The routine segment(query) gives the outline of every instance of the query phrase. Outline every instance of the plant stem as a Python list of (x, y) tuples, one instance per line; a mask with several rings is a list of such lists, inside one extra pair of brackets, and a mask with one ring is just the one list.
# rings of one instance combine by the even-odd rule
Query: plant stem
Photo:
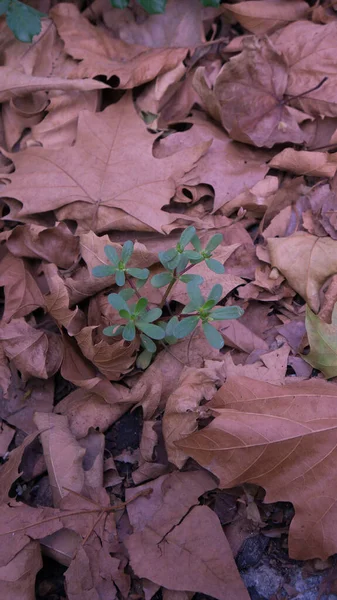
[[(166, 290), (162, 299), (160, 306), (160, 308), (162, 308), (166, 302), (167, 299), (174, 286), (179, 279), (178, 278), (176, 271), (176, 269), (174, 269), (173, 274), (174, 279), (171, 281)], [(184, 274), (196, 265), (190, 264), (180, 273), (179, 272), (179, 277)], [(201, 263), (196, 263), (199, 264)]]

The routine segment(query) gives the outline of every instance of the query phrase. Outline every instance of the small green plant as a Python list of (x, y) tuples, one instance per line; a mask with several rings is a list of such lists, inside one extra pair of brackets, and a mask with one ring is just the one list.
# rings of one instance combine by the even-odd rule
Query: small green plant
[(40, 33), (41, 29), (41, 17), (45, 16), (44, 14), (18, 0), (0, 0), (0, 15), (6, 15), (6, 22), (8, 26), (12, 31), (17, 39), (23, 42), (31, 42), (34, 36)]
[[(167, 0), (136, 0), (148, 13), (153, 14), (159, 14), (164, 12), (165, 10)], [(110, 0), (113, 7), (121, 9), (127, 8), (131, 0)], [(217, 7), (220, 5), (221, 0), (200, 0), (204, 6)]]
[[(108, 300), (126, 323), (112, 324), (104, 329), (103, 333), (108, 336), (121, 336), (125, 341), (132, 342), (138, 335), (142, 349), (137, 359), (137, 366), (144, 369), (148, 366), (157, 350), (157, 343), (165, 346), (173, 344), (193, 333), (200, 323), (207, 340), (212, 347), (219, 349), (223, 347), (224, 341), (221, 335), (211, 322), (238, 318), (244, 313), (240, 307), (233, 306), (225, 307), (217, 305), (222, 297), (222, 286), (218, 284), (214, 285), (206, 299), (202, 296), (199, 285), (204, 281), (200, 275), (187, 272), (195, 265), (203, 262), (215, 273), (222, 274), (225, 270), (223, 265), (212, 257), (213, 252), (221, 243), (223, 238), (222, 234), (214, 234), (203, 249), (194, 227), (190, 225), (181, 235), (175, 247), (157, 255), (165, 270), (153, 276), (150, 281), (153, 287), (158, 288), (166, 287), (160, 305), (154, 308), (149, 308), (147, 298), (141, 296), (139, 289), (146, 283), (150, 276), (150, 270), (128, 267), (135, 245), (130, 241), (124, 242), (120, 256), (114, 247), (107, 245), (104, 249), (107, 258), (112, 265), (101, 265), (93, 268), (93, 274), (97, 277), (104, 277), (114, 275), (117, 286), (125, 288), (118, 293), (109, 293)], [(186, 284), (189, 301), (180, 314), (172, 315), (167, 299), (173, 287), (179, 281)], [(167, 314), (163, 315), (164, 306)], [(128, 303), (134, 297), (134, 302)], [(129, 287), (123, 287), (127, 283)]]

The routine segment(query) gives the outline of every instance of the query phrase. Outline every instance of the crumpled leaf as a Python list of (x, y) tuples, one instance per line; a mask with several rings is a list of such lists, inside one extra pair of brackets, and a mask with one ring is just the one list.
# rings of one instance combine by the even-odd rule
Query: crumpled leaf
[(257, 35), (269, 34), (278, 29), (285, 26), (289, 22), (303, 19), (307, 16), (309, 9), (307, 3), (301, 0), (279, 0), (272, 2), (265, 0), (251, 0), (247, 2), (240, 2), (236, 4), (222, 4), (221, 7), (232, 13), (243, 27), (249, 31)]
[(215, 420), (202, 430), (177, 443), (182, 450), (216, 475), (220, 480), (220, 487), (230, 488), (247, 481), (266, 488), (265, 502), (288, 501), (294, 503), (295, 515), (290, 525), (289, 552), (291, 557), (302, 560), (317, 557), (324, 559), (335, 553), (337, 546), (336, 528), (337, 508), (334, 492), (336, 481), (334, 466), (336, 460), (337, 444), (336, 428), (337, 420), (336, 385), (315, 379), (277, 386), (242, 377), (234, 377), (226, 382), (209, 405), (214, 410)]
[(112, 87), (132, 88), (150, 81), (159, 75), (172, 69), (186, 57), (187, 48), (159, 48), (150, 49), (145, 46), (128, 44), (120, 40), (112, 38), (102, 29), (95, 27), (81, 14), (75, 5), (67, 3), (53, 7), (50, 14), (65, 45), (65, 51), (75, 59), (81, 61), (73, 70), (71, 74), (75, 78), (92, 77), (105, 74), (107, 78), (113, 78)]
[(56, 266), (53, 264), (44, 265), (44, 272), (49, 288), (49, 293), (45, 297), (45, 302), (47, 311), (54, 319), (60, 328), (65, 327), (69, 335), (74, 335), (80, 331), (85, 325), (85, 317), (82, 311), (77, 307), (72, 310), (69, 307), (69, 295), (65, 283), (58, 273)]
[(34, 376), (46, 379), (56, 373), (59, 368), (62, 361), (63, 353), (62, 341), (56, 334), (46, 331), (36, 329), (32, 327), (22, 318), (18, 319), (12, 319), (10, 323), (3, 325), (0, 334), (0, 339), (3, 343), (3, 347), (5, 354), (14, 364), (21, 373), (24, 379)]
[(42, 568), (43, 564), (39, 542), (32, 540), (23, 548), (5, 565), (0, 567), (0, 578), (1, 592), (3, 600), (13, 600), (13, 598), (20, 598), (20, 600), (32, 600), (35, 596), (35, 579), (38, 572)]
[(299, 127), (293, 110), (284, 103), (284, 95), (287, 89), (288, 74), (286, 61), (273, 45), (269, 39), (245, 38), (243, 50), (239, 56), (230, 59), (222, 68), (216, 80), (214, 88), (214, 94), (220, 105), (220, 112), (222, 124), (233, 139), (258, 146), (272, 147), (274, 144), (287, 142), (300, 143), (304, 141), (304, 135)]
[(85, 449), (79, 445), (73, 437), (69, 429), (67, 418), (61, 415), (42, 413), (36, 413), (34, 419), (41, 435), (41, 441), (43, 449), (44, 457), (46, 461), (51, 488), (52, 490), (54, 506), (59, 507), (61, 499), (69, 493), (69, 489), (80, 494), (84, 484), (84, 474), (82, 462), (85, 453)]
[(5, 322), (9, 322), (14, 317), (22, 317), (29, 314), (38, 308), (45, 306), (44, 298), (37, 284), (22, 259), (15, 257), (9, 253), (2, 259), (0, 266), (0, 285), (4, 287), (5, 295), (5, 309), (1, 319)]
[(107, 85), (98, 81), (91, 79), (66, 79), (54, 77), (36, 77), (32, 75), (28, 75), (20, 71), (3, 65), (0, 69), (0, 78), (1, 82), (0, 91), (0, 102), (4, 102), (16, 97), (43, 90), (43, 91), (55, 89), (70, 90), (86, 90), (103, 89), (108, 87)]
[(205, 410), (200, 404), (203, 399), (210, 400), (213, 396), (217, 388), (225, 379), (226, 374), (223, 363), (215, 361), (206, 361), (205, 368), (198, 369), (191, 367), (184, 370), (174, 392), (169, 397), (167, 401), (163, 418), (163, 434), (169, 461), (181, 469), (184, 465), (187, 459), (186, 455), (176, 446), (176, 442), (184, 438), (197, 429), (197, 421), (203, 414)]
[[(169, 222), (171, 215), (162, 211), (161, 207), (168, 203), (180, 179), (194, 164), (208, 148), (211, 142), (201, 142), (198, 146), (178, 152), (167, 158), (155, 159), (152, 154), (152, 139), (134, 110), (131, 95), (97, 115), (84, 111), (80, 114), (76, 144), (72, 147), (59, 150), (47, 150), (35, 147), (11, 155), (17, 169), (10, 176), (11, 183), (1, 191), (1, 195), (18, 199), (24, 205), (16, 215), (22, 217), (36, 212), (36, 205), (43, 206), (44, 211), (62, 209), (58, 213), (61, 219), (72, 218), (96, 231), (120, 227), (123, 221), (140, 229), (161, 231), (162, 225)], [(120, 155), (127, 155), (127, 160), (120, 162)], [(134, 140), (133, 145), (129, 144), (130, 134)], [(50, 181), (56, 182), (54, 188)], [(158, 187), (162, 192), (158, 196)]]
[(272, 266), (275, 266), (284, 276), (287, 280), (290, 286), (297, 292), (307, 301), (309, 306), (314, 312), (318, 312), (320, 304), (319, 291), (324, 282), (332, 275), (337, 273), (337, 260), (336, 256), (337, 242), (328, 237), (320, 238), (304, 232), (298, 232), (289, 237), (268, 239), (268, 245)]
[(22, 443), (11, 452), (8, 459), (0, 468), (0, 506), (10, 500), (9, 496), (9, 492), (12, 485), (20, 476), (19, 468), (25, 450), (36, 438), (39, 432), (35, 431), (35, 432), (26, 437)]
[(303, 355), (304, 360), (310, 364), (314, 368), (319, 370), (328, 378), (337, 376), (337, 305), (336, 303), (333, 311), (331, 323), (327, 323), (312, 312), (307, 305), (305, 326), (308, 337), (310, 348), (309, 354)]
[(272, 158), (269, 164), (270, 167), (278, 169), (292, 172), (298, 175), (303, 175), (319, 177), (326, 177), (331, 178), (335, 175), (337, 168), (337, 158), (335, 154), (330, 154), (326, 152), (311, 152), (303, 150), (298, 151), (292, 148), (286, 148)]

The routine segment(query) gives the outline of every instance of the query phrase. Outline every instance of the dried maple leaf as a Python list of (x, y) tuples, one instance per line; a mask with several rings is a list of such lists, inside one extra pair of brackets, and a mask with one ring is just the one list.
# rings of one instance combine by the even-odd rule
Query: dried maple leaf
[(326, 280), (337, 272), (337, 261), (336, 254), (337, 242), (328, 237), (320, 238), (304, 232), (300, 232), (285, 238), (274, 238), (268, 240), (268, 245), (272, 266), (275, 266), (284, 276), (287, 280), (290, 286), (297, 292), (307, 301), (309, 306), (314, 312), (318, 311), (320, 306), (319, 293), (321, 287)]
[(9, 360), (12, 360), (17, 369), (21, 372), (23, 378), (27, 380), (30, 376), (34, 376), (46, 379), (56, 373), (59, 368), (62, 361), (63, 349), (60, 337), (53, 333), (36, 329), (30, 326), (22, 317), (18, 319), (12, 319), (10, 323), (4, 325), (0, 332), (0, 339), (3, 343), (3, 348), (5, 353)]
[(232, 13), (243, 27), (257, 35), (269, 34), (293, 21), (297, 21), (300, 19), (305, 19), (309, 11), (307, 3), (301, 0), (277, 0), (272, 2), (269, 0), (251, 0), (247, 2), (240, 2), (234, 5), (226, 4), (222, 4), (220, 7)]
[[(80, 114), (76, 144), (72, 147), (59, 150), (49, 150), (33, 147), (11, 156), (17, 169), (10, 176), (11, 183), (2, 190), (2, 196), (16, 198), (24, 206), (15, 214), (20, 218), (36, 212), (43, 206), (45, 211), (60, 209), (59, 217), (73, 219), (89, 228), (99, 231), (118, 227), (118, 222), (121, 218), (132, 227), (135, 223), (138, 229), (161, 231), (162, 225), (171, 221), (173, 217), (160, 209), (168, 204), (180, 179), (194, 164), (208, 148), (211, 142), (201, 142), (198, 146), (178, 152), (167, 158), (155, 159), (152, 154), (152, 137), (135, 111), (130, 95), (117, 104), (111, 106), (102, 113), (94, 115), (86, 110)], [(133, 141), (130, 145), (130, 135)]]
[(220, 486), (230, 488), (246, 481), (260, 485), (266, 489), (266, 502), (291, 501), (295, 508), (295, 516), (290, 526), (289, 547), (290, 556), (301, 560), (317, 557), (325, 558), (335, 553), (337, 546), (336, 528), (337, 510), (334, 491), (337, 484), (334, 466), (336, 460), (337, 386), (320, 380), (314, 380), (281, 386), (277, 386), (242, 377), (234, 377), (226, 382), (210, 404), (216, 416), (215, 420), (204, 429), (179, 442), (178, 447), (214, 473), (220, 480)]
[[(291, 102), (297, 107), (308, 114), (333, 117), (337, 115), (337, 106), (335, 90), (337, 74), (337, 70), (335, 65), (337, 21), (324, 25), (318, 25), (301, 19), (297, 22), (289, 25), (283, 29), (273, 34), (272, 39), (276, 49), (282, 53), (289, 69), (288, 73), (287, 94), (294, 96), (306, 93), (302, 97), (294, 98)], [(327, 80), (318, 90), (307, 92), (321, 83), (325, 76), (329, 76)]]
[(288, 74), (286, 61), (268, 39), (249, 38), (244, 39), (244, 49), (239, 56), (232, 58), (224, 65), (215, 82), (214, 93), (220, 107), (222, 124), (232, 138), (242, 142), (250, 143), (259, 147), (263, 146), (271, 147), (275, 144), (287, 142), (300, 143), (304, 141), (304, 135), (299, 127), (293, 110), (285, 104), (284, 95), (287, 89)]
[(0, 285), (4, 287), (5, 295), (5, 308), (1, 319), (5, 322), (9, 322), (14, 317), (22, 317), (29, 314), (38, 308), (45, 307), (44, 299), (38, 286), (22, 259), (15, 257), (9, 253), (2, 259), (0, 266)]
[(137, 45), (131, 45), (108, 35), (105, 30), (94, 26), (81, 14), (75, 5), (67, 3), (53, 7), (50, 13), (60, 36), (64, 42), (66, 52), (75, 59), (82, 61), (72, 70), (72, 76), (78, 78), (105, 75), (109, 78), (113, 78), (111, 82), (113, 87), (132, 88), (152, 80), (160, 74), (170, 70), (185, 58), (187, 52), (187, 48), (159, 48), (150, 49), (145, 46)]
[(269, 164), (270, 167), (286, 171), (290, 171), (298, 175), (308, 175), (318, 177), (326, 177), (331, 178), (335, 175), (337, 168), (337, 155), (324, 152), (320, 152), (298, 151), (292, 148), (287, 148), (272, 158)]
[(44, 413), (36, 413), (34, 419), (36, 425), (41, 435), (41, 441), (46, 462), (55, 507), (59, 506), (62, 498), (69, 493), (69, 489), (79, 493), (81, 492), (84, 484), (84, 474), (82, 462), (85, 451), (76, 441), (70, 431), (66, 417), (61, 415)]
[(286, 342), (282, 347), (255, 357), (255, 362), (244, 364), (235, 364), (230, 354), (228, 352), (224, 357), (224, 366), (227, 377), (241, 376), (250, 377), (257, 380), (274, 384), (280, 384), (285, 382), (289, 352), (291, 350)]
[(307, 305), (305, 326), (311, 351), (303, 357), (312, 367), (319, 370), (328, 378), (337, 376), (337, 305), (336, 303), (333, 311), (331, 323), (327, 323), (314, 314)]

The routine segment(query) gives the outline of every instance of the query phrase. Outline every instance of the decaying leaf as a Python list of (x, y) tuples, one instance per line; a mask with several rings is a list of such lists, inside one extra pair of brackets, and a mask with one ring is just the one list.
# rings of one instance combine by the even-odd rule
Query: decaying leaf
[(251, 0), (248, 2), (242, 2), (232, 5), (226, 3), (221, 7), (231, 12), (244, 28), (258, 35), (269, 34), (293, 21), (297, 21), (305, 18), (308, 13), (308, 5), (301, 0), (278, 0), (274, 3), (267, 0), (261, 0), (259, 1)]
[(308, 337), (308, 341), (310, 346), (310, 352), (302, 357), (313, 367), (319, 370), (328, 378), (337, 376), (337, 305), (335, 305), (332, 315), (331, 323), (327, 323), (320, 318), (307, 307), (305, 326)]

